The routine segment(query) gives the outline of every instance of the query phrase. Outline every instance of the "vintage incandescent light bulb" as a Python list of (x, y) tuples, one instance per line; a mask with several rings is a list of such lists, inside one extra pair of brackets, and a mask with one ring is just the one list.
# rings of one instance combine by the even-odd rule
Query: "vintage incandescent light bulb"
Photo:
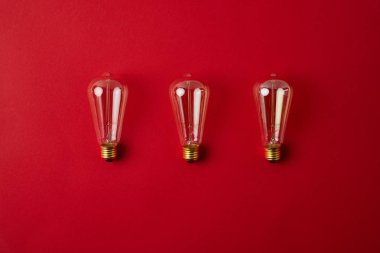
[(261, 127), (262, 137), (265, 148), (265, 157), (268, 161), (273, 162), (280, 160), (281, 156), (281, 146), (283, 142), (284, 134), (289, 110), (292, 96), (292, 88), (284, 81), (277, 79), (275, 74), (271, 74), (272, 79), (259, 83), (254, 86), (254, 95), (257, 104), (259, 115), (259, 122)]
[(111, 161), (116, 158), (117, 152), (116, 148), (120, 140), (122, 125), (127, 97), (127, 87), (119, 82), (110, 78), (110, 73), (105, 73), (102, 77), (94, 80), (90, 83), (88, 90), (88, 94), (92, 115), (97, 137), (101, 150), (101, 157), (106, 161)]
[(183, 158), (188, 162), (193, 162), (199, 159), (199, 147), (202, 141), (203, 130), (206, 114), (209, 92), (208, 87), (199, 81), (191, 79), (191, 75), (186, 75), (185, 78), (174, 82), (171, 86), (169, 92), (180, 139), (181, 144), (183, 147)]

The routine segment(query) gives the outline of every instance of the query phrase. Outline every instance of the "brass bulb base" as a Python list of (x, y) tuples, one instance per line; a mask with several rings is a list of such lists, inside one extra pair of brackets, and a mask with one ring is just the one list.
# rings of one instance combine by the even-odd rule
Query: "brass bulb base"
[(108, 162), (109, 162), (113, 161), (116, 157), (117, 153), (116, 145), (108, 144), (103, 144), (99, 147), (101, 147), (101, 158)]
[(269, 144), (265, 146), (265, 158), (270, 162), (276, 162), (280, 160), (281, 156), (281, 144)]
[(199, 158), (199, 145), (195, 144), (191, 144), (183, 146), (183, 159), (189, 163), (197, 161)]

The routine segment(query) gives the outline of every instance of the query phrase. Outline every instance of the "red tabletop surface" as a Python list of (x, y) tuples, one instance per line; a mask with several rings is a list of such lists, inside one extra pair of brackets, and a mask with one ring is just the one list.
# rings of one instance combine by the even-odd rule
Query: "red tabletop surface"
[[(89, 252), (163, 252), (167, 253), (212, 252), (380, 252), (379, 156), (380, 86), (378, 78), (380, 53), (380, 2), (376, 0), (352, 1), (325, 0), (317, 1), (273, 1), (155, 1), (141, 0), (119, 1), (1, 1), (0, 8), (0, 253)], [(123, 152), (117, 162), (107, 163), (101, 160), (86, 93), (89, 82), (107, 70), (129, 85), (129, 93), (121, 142)], [(204, 158), (196, 164), (186, 164), (181, 157), (181, 149), (168, 94), (169, 83), (188, 72), (211, 87), (203, 144)], [(256, 108), (252, 94), (252, 85), (258, 80), (265, 80), (273, 71), (294, 87), (294, 95), (285, 136), (285, 159), (278, 164), (269, 164), (263, 157)]]

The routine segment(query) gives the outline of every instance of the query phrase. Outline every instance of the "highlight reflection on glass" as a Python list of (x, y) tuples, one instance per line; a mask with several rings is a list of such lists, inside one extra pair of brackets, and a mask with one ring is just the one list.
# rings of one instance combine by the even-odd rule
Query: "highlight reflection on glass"
[(286, 124), (292, 96), (292, 89), (289, 84), (284, 81), (276, 79), (276, 75), (271, 75), (272, 79), (259, 83), (254, 86), (254, 97), (255, 97), (259, 113), (259, 118), (262, 134), (262, 138), (265, 148), (265, 157), (268, 161), (273, 162), (280, 160), (281, 156), (281, 146), (283, 142)]
[(97, 78), (90, 83), (88, 90), (88, 96), (92, 113), (93, 120), (96, 132), (97, 138), (101, 148), (101, 157), (106, 161), (111, 161), (117, 157), (116, 147), (119, 143), (122, 129), (122, 125), (127, 97), (127, 87), (119, 82), (110, 78), (110, 73), (105, 73), (101, 78)]
[(193, 162), (199, 159), (199, 147), (202, 141), (204, 123), (205, 121), (207, 106), (209, 94), (209, 90), (207, 86), (200, 82), (192, 79), (190, 75), (183, 79), (173, 83), (170, 88), (169, 93), (178, 130), (181, 144), (183, 147), (183, 158), (188, 162)]

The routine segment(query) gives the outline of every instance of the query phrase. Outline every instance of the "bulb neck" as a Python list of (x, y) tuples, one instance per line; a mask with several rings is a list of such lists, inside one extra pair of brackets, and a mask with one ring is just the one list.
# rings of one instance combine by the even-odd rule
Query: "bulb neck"
[(103, 144), (100, 146), (101, 150), (101, 158), (108, 162), (109, 162), (113, 161), (116, 157), (117, 153), (116, 145), (114, 144)]
[(265, 158), (270, 162), (276, 162), (280, 160), (281, 158), (281, 144), (269, 144), (265, 145)]
[(197, 161), (199, 158), (199, 145), (197, 144), (190, 144), (188, 145), (184, 145), (183, 148), (183, 159), (188, 162), (191, 163)]

